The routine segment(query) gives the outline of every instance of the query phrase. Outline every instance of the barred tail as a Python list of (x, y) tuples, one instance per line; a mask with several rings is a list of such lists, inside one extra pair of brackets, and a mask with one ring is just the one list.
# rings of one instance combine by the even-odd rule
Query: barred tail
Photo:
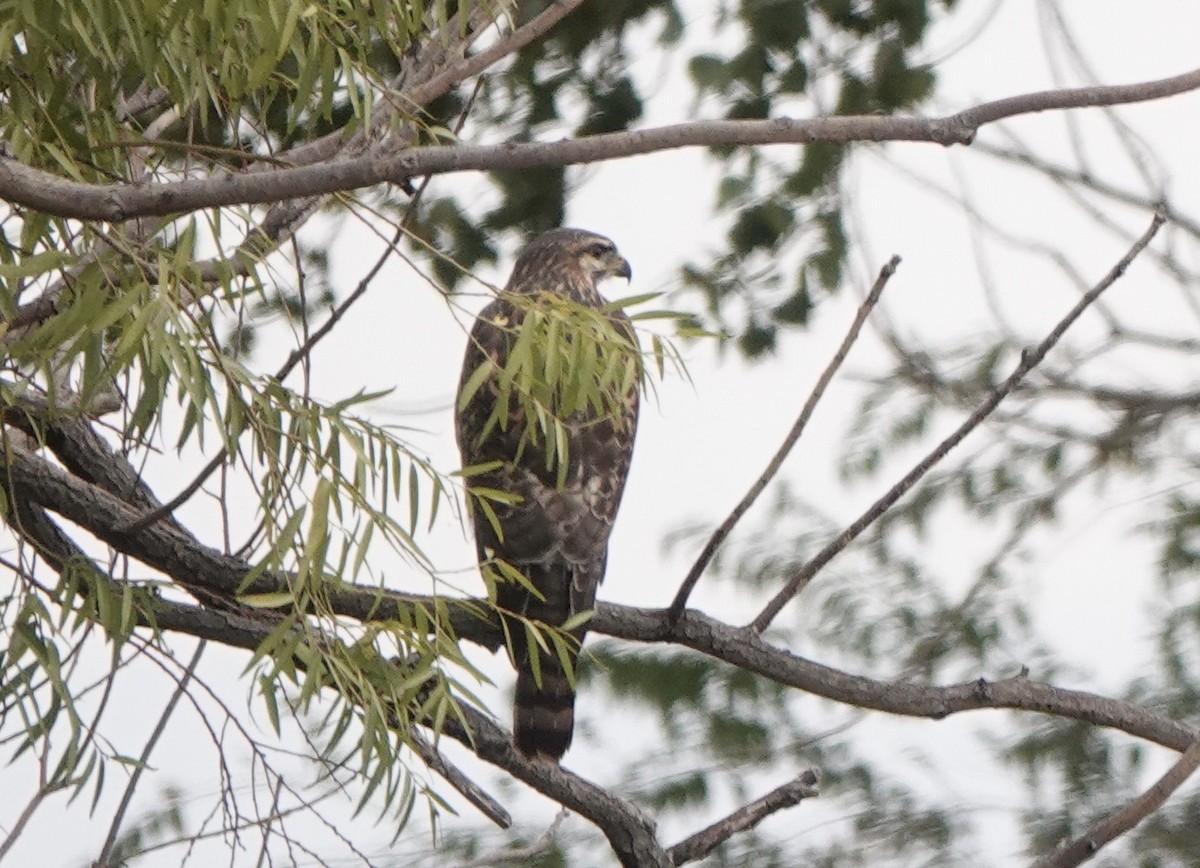
[(557, 659), (540, 653), (541, 683), (539, 688), (531, 668), (525, 663), (518, 671), (513, 720), (513, 737), (518, 751), (530, 758), (544, 758), (558, 762), (570, 745), (573, 736), (575, 691)]
[[(531, 758), (542, 757), (558, 762), (571, 744), (574, 726), (575, 691), (552, 641), (548, 637), (549, 654), (535, 644), (529, 648), (523, 624), (510, 620), (512, 661), (517, 671), (517, 680), (513, 720), (513, 734), (516, 747), (524, 755)], [(531, 620), (554, 626), (562, 625), (573, 613), (593, 608), (596, 582), (587, 581), (579, 568), (560, 565), (526, 564), (520, 568), (544, 599), (539, 599), (514, 584), (501, 585), (498, 595), (499, 604)], [(576, 640), (582, 642), (583, 629), (572, 631)], [(534, 653), (539, 678), (535, 678)]]

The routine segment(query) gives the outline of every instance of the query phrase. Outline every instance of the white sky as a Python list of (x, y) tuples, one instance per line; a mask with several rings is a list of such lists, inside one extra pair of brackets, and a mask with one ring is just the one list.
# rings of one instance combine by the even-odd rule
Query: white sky
[[(768, 461), (841, 336), (874, 271), (894, 252), (904, 257), (884, 303), (914, 334), (970, 334), (989, 325), (968, 230), (960, 211), (891, 169), (883, 156), (954, 187), (956, 172), (968, 178), (975, 205), (1009, 229), (1067, 250), (1090, 280), (1099, 279), (1127, 247), (1060, 204), (1049, 188), (961, 150), (914, 143), (880, 152), (863, 147), (851, 168), (858, 224), (851, 227), (858, 282), (819, 310), (812, 331), (783, 340), (777, 358), (748, 366), (703, 344), (685, 348), (692, 383), (670, 378), (644, 407), (632, 476), (612, 544), (603, 598), (635, 605), (665, 606), (690, 563), (691, 551), (663, 557), (662, 536), (684, 522), (718, 523)], [(1131, 533), (1153, 492), (1117, 489), (1091, 496), (1068, 512), (1018, 593), (1031, 595), (1044, 628), (1072, 660), (1100, 673), (1090, 688), (1118, 685), (1148, 656), (1145, 590), (1153, 584), (1152, 551)], [(464, 316), (454, 317), (436, 291), (394, 262), (314, 355), (314, 392), (331, 400), (364, 389), (396, 389), (375, 414), (379, 420), (414, 425), (413, 443), (446, 470), (457, 466), (450, 409), (464, 342)], [(686, 257), (721, 244), (721, 226), (710, 217), (715, 168), (699, 150), (651, 155), (587, 170), (588, 184), (572, 201), (568, 222), (610, 235), (634, 266), (633, 284), (610, 287), (610, 295), (674, 290), (676, 266)], [(1036, 2), (1005, 2), (979, 38), (961, 43), (993, 3), (967, 0), (930, 43), (934, 60), (956, 49), (939, 67), (938, 112), (1056, 84), (1038, 35)], [(1176, 74), (1195, 66), (1200, 6), (1193, 2), (1119, 2), (1070, 4), (1073, 32), (1104, 83), (1123, 83)], [(788, 480), (842, 519), (852, 519), (884, 489), (883, 482), (841, 487), (832, 467), (848, 421), (852, 389), (834, 385), (785, 471)], [(1161, 161), (1174, 200), (1185, 210), (1200, 211), (1200, 179), (1193, 166), (1200, 125), (1200, 95), (1119, 110)], [(11, 858), (12, 864), (84, 864), (104, 834), (119, 787), (116, 773), (96, 818), (58, 796), (38, 817)], [(1074, 289), (1036, 258), (992, 247), (989, 265), (1007, 312), (1033, 335), (1051, 325), (1077, 297)], [(130, 817), (154, 805), (161, 784), (176, 783), (200, 796), (192, 816), (201, 815), (216, 789), (212, 751), (191, 710), (183, 709), (153, 758), (160, 771), (145, 781)], [(1197, 328), (1168, 290), (1160, 292), (1138, 266), (1111, 292), (1115, 309), (1195, 335)], [(125, 751), (137, 753), (171, 686), (161, 675), (150, 674), (114, 698)], [(356, 284), (379, 251), (379, 241), (352, 222), (345, 224), (333, 253), (333, 277), (343, 292)], [(968, 716), (949, 723), (907, 722), (881, 716), (872, 726), (903, 739), (970, 749), (965, 737), (981, 724)], [(423, 543), (441, 568), (465, 571), (474, 556), (461, 528), (445, 519)], [(1068, 156), (1062, 116), (1048, 114), (1011, 122), (1009, 130), (1053, 156)], [(28, 797), (33, 769), (26, 762), (9, 769), (0, 796), (0, 827), (7, 828)], [(975, 563), (974, 537), (948, 534), (936, 540), (933, 563), (953, 582), (958, 562)], [(754, 607), (703, 581), (692, 604), (735, 622), (753, 615)], [(948, 787), (974, 805), (1012, 807), (1014, 794), (999, 783), (982, 792), (967, 763), (967, 777), (948, 780)], [(672, 69), (645, 124), (685, 120), (686, 99), (677, 99), (679, 72)], [(204, 670), (214, 683), (241, 670), (246, 656), (212, 649)], [(605, 785), (610, 762), (576, 748), (566, 763)], [(828, 817), (805, 806), (788, 818), (790, 835)], [(388, 586), (426, 589), (398, 563), (385, 569)], [(870, 336), (852, 354), (849, 370), (873, 370)], [(244, 707), (251, 683), (241, 680), (221, 691), (233, 707)], [(1156, 382), (1163, 372), (1133, 362), (1129, 382)], [(593, 720), (611, 712), (583, 694), (578, 715)], [(1151, 216), (1112, 210), (1119, 222), (1141, 232)], [(158, 493), (170, 496), (191, 473), (162, 475)], [(288, 350), (284, 345), (259, 351), (265, 369), (273, 368)], [(1122, 158), (1103, 141), (1091, 153), (1099, 166)], [(657, 78), (661, 69), (649, 53), (637, 72)], [(179, 850), (138, 864), (178, 865)], [(494, 694), (496, 714), (507, 722), (507, 694)], [(236, 854), (230, 865), (254, 865), (257, 852)], [(200, 502), (188, 508), (197, 523), (210, 505)], [(62, 835), (64, 811), (80, 837)], [(1001, 848), (993, 864), (1019, 862)], [(761, 508), (748, 514), (742, 527), (755, 528)], [(1078, 112), (1083, 131), (1098, 129)], [(501, 664), (496, 677), (511, 679)]]

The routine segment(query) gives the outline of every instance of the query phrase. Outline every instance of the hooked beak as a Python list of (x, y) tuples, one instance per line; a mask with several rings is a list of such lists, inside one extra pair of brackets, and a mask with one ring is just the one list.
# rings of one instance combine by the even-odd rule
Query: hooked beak
[(614, 251), (610, 256), (607, 263), (608, 269), (608, 273), (612, 276), (624, 278), (626, 281), (630, 281), (632, 276), (632, 271), (629, 262), (619, 254)]

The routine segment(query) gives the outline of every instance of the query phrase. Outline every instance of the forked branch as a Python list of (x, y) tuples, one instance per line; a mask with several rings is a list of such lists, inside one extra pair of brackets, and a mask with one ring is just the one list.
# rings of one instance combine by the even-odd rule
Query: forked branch
[(856, 315), (844, 339), (813, 388), (793, 426), (772, 459), (741, 500), (712, 535), (682, 583), (669, 609), (671, 621), (677, 621), (686, 606), (689, 596), (718, 549), (776, 474), (800, 438), (811, 416), (829, 384), (844, 361), (900, 261), (899, 256), (893, 256), (883, 268), (867, 296), (860, 305)]
[(786, 604), (801, 591), (823, 567), (883, 515), (933, 467), (969, 434), (979, 426), (1046, 356), (1084, 311), (1123, 275), (1131, 263), (1148, 245), (1166, 220), (1165, 214), (1160, 210), (1155, 213), (1149, 227), (1102, 280), (1089, 290), (1038, 345), (1023, 351), (1019, 362), (1008, 378), (991, 392), (955, 431), (942, 441), (885, 494), (795, 573), (751, 623), (752, 629), (759, 632), (765, 630)]

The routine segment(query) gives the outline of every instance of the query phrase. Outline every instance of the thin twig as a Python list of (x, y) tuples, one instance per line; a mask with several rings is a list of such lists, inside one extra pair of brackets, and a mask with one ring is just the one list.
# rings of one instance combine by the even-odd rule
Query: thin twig
[(48, 763), (48, 756), (44, 752), (38, 759), (40, 780), (37, 792), (32, 796), (8, 831), (6, 838), (0, 842), (0, 862), (5, 857), (21, 835), (46, 798), (55, 793), (64, 789), (69, 785), (69, 781), (60, 781), (56, 783), (49, 782), (46, 770)]
[(478, 75), (503, 58), (520, 50), (542, 36), (578, 7), (584, 0), (555, 0), (544, 10), (526, 23), (478, 54), (463, 59), (404, 95), (406, 100), (416, 106), (423, 107), (444, 94), (457, 84), (474, 75)]
[(817, 788), (818, 776), (811, 768), (797, 777), (760, 798), (740, 808), (721, 820), (692, 835), (667, 850), (668, 854), (675, 866), (705, 858), (718, 846), (736, 834), (750, 830), (768, 816), (776, 812), (799, 804), (802, 800), (819, 796)]
[[(1162, 197), (1162, 193), (1144, 194), (1118, 186), (1087, 170), (1075, 169), (1053, 162), (1029, 151), (995, 145), (987, 142), (979, 142), (972, 146), (974, 150), (995, 158), (1028, 167), (1065, 185), (1079, 185), (1114, 201), (1138, 208), (1155, 207), (1154, 196)], [(1162, 201), (1161, 205), (1164, 209), (1172, 226), (1180, 229), (1200, 240), (1200, 223), (1166, 201)]]
[(147, 527), (170, 515), (197, 492), (214, 472), (225, 462), (229, 455), (229, 447), (223, 447), (210, 461), (200, 473), (181, 491), (174, 498), (122, 528), (117, 528), (118, 532), (131, 535), (138, 533)]
[(409, 744), (425, 763), (490, 820), (503, 830), (512, 827), (512, 817), (507, 810), (456, 766), (449, 762), (422, 733), (414, 727), (409, 730)]
[(1197, 739), (1152, 786), (1115, 814), (1096, 823), (1082, 835), (1061, 846), (1048, 856), (1035, 862), (1033, 868), (1073, 868), (1091, 859), (1101, 848), (1132, 829), (1139, 823), (1162, 806), (1165, 802), (1200, 766), (1200, 739)]
[(280, 800), (284, 784), (283, 777), (278, 777), (273, 790), (271, 807), (262, 825), (262, 839), (256, 868), (263, 868), (268, 863), (270, 851), (268, 847), (275, 819), (280, 820), (281, 830), (280, 836), (285, 842), (287, 839), (285, 832), (282, 828), (282, 817), (279, 810)]
[(540, 837), (527, 846), (509, 849), (462, 864), (458, 868), (492, 868), (496, 866), (516, 864), (526, 865), (531, 863), (535, 858), (544, 854), (550, 849), (558, 829), (571, 813), (565, 806), (556, 815), (551, 824)]
[(816, 383), (791, 429), (772, 459), (741, 500), (712, 535), (682, 583), (668, 611), (672, 623), (678, 620), (687, 603), (689, 596), (718, 549), (776, 474), (800, 438), (811, 416), (829, 384), (843, 363), (866, 321), (900, 262), (899, 256), (893, 256), (883, 267), (870, 291), (859, 307), (855, 317), (841, 344)]
[(1121, 277), (1132, 262), (1148, 245), (1166, 220), (1165, 213), (1160, 209), (1155, 214), (1150, 226), (1102, 280), (1080, 298), (1076, 304), (1037, 346), (1025, 349), (1016, 368), (1003, 383), (991, 392), (957, 429), (940, 443), (903, 478), (789, 579), (784, 588), (775, 595), (749, 626), (759, 633), (767, 627), (785, 605), (809, 583), (816, 573), (886, 512), (953, 448), (982, 423), (1007, 395), (1011, 393), (1044, 358), (1085, 310), (1107, 289)]
[(134, 767), (111, 823), (107, 837), (94, 864), (100, 868), (115, 864), (113, 858), (123, 820), (143, 772), (148, 766), (149, 757), (162, 734), (179, 700), (185, 692), (206, 647), (208, 641), (201, 639), (191, 660), (178, 682), (155, 727), (143, 749), (138, 762)]

